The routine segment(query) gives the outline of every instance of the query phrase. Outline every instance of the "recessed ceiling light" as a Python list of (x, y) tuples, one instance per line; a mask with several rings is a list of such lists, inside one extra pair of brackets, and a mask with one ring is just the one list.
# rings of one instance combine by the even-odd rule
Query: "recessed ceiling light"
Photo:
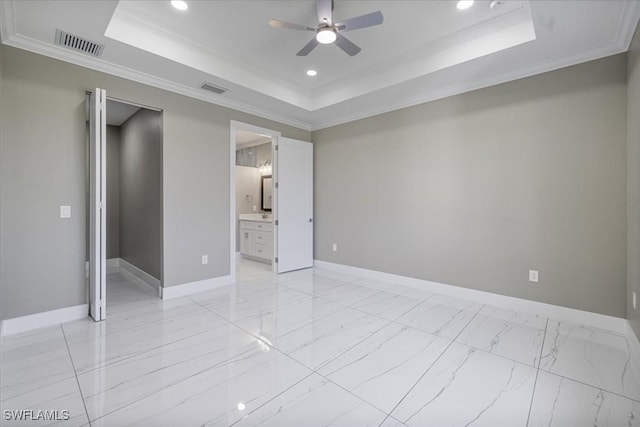
[(457, 9), (462, 10), (468, 9), (469, 8), (473, 5), (474, 1), (475, 0), (459, 0), (456, 5)]
[(245, 410), (246, 406), (244, 403), (240, 402), (237, 405), (237, 409), (241, 411)]
[(188, 9), (188, 5), (185, 1), (181, 0), (172, 0), (171, 3), (172, 6), (177, 9), (181, 11), (187, 10)]
[(336, 40), (337, 36), (334, 30), (333, 30), (329, 28), (325, 28), (317, 32), (316, 39), (319, 43), (324, 44), (330, 44), (334, 42)]
[(306, 73), (307, 75), (312, 77), (317, 75), (317, 71), (312, 69), (310, 69), (306, 71)]

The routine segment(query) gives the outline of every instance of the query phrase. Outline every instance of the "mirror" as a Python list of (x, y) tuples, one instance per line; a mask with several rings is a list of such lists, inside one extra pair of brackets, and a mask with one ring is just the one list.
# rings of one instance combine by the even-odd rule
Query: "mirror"
[(261, 209), (264, 211), (272, 211), (272, 176), (271, 175), (267, 176), (261, 176)]

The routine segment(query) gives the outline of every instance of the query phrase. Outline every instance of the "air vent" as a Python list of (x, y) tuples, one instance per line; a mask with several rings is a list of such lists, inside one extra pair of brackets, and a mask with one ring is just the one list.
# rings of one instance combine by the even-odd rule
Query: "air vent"
[(104, 45), (91, 41), (85, 38), (74, 35), (57, 29), (55, 39), (56, 44), (82, 53), (96, 57), (100, 57), (104, 49)]
[(228, 89), (206, 82), (204, 82), (200, 87), (205, 90), (213, 92), (217, 94), (221, 94), (225, 93)]

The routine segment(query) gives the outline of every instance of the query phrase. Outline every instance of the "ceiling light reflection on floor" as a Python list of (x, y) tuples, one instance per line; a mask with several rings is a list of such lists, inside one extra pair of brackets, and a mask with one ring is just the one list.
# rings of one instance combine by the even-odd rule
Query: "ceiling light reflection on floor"
[(459, 0), (456, 5), (457, 9), (461, 10), (465, 10), (469, 8), (473, 5), (474, 1), (475, 0)]
[(185, 1), (181, 0), (172, 0), (171, 3), (172, 6), (177, 9), (181, 11), (184, 11), (188, 9), (188, 5)]

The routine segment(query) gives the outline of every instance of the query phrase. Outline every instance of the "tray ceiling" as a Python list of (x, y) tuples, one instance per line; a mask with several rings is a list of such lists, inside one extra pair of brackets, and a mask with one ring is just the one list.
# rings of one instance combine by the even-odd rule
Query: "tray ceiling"
[[(490, 9), (488, 0), (479, 0), (468, 10), (458, 11), (455, 1), (367, 1), (335, 0), (334, 19), (341, 20), (379, 10), (385, 15), (382, 25), (349, 32), (348, 37), (362, 48), (361, 53), (351, 58), (335, 46), (322, 44), (306, 57), (297, 57), (295, 53), (312, 38), (314, 33), (273, 28), (267, 23), (274, 18), (310, 26), (317, 25), (315, 1), (187, 1), (189, 9), (183, 12), (174, 9), (168, 1), (9, 1), (0, 2), (2, 39), (4, 43), (268, 118), (307, 129), (317, 129), (566, 66), (626, 51), (640, 16), (640, 2), (616, 0), (556, 1), (505, 0), (500, 7)], [(56, 29), (105, 45), (101, 58), (93, 58), (55, 44)], [(199, 89), (205, 81), (229, 90), (219, 95)], [(317, 77), (306, 76), (307, 69), (317, 70)]]

